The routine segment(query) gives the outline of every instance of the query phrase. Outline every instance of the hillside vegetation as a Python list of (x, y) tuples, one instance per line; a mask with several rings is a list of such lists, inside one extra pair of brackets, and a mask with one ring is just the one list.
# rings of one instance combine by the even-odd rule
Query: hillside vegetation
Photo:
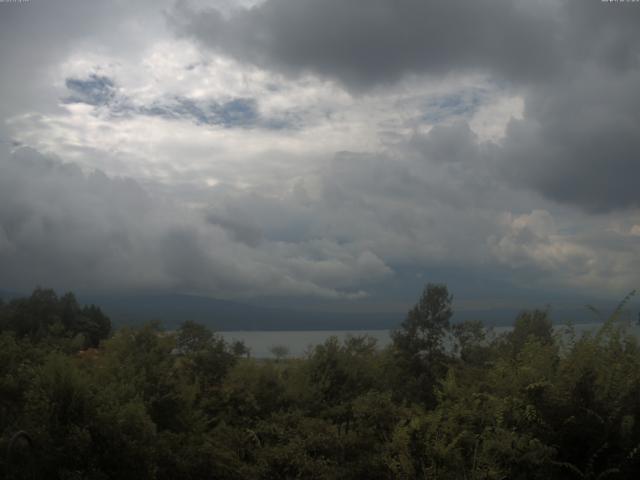
[(495, 337), (478, 323), (451, 324), (452, 299), (445, 286), (430, 284), (400, 327), (392, 334), (393, 344), (382, 350), (369, 337), (352, 337), (343, 342), (331, 337), (303, 358), (253, 359), (242, 343), (229, 344), (200, 324), (186, 321), (176, 332), (163, 332), (157, 323), (111, 332), (109, 320), (97, 307), (81, 307), (70, 293), (59, 298), (49, 290), (36, 290), (31, 297), (0, 304), (0, 470), (9, 479), (508, 479), (633, 478), (640, 469), (640, 349), (636, 338), (612, 315), (598, 331), (578, 337), (570, 329), (555, 334), (545, 311), (523, 312), (516, 320), (512, 331)]

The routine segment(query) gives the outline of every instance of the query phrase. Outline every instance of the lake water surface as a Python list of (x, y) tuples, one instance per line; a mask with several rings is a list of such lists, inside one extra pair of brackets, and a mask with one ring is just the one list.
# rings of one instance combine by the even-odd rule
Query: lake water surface
[[(391, 342), (390, 334), (392, 330), (366, 330), (350, 331), (337, 330), (333, 331), (237, 331), (219, 332), (227, 341), (241, 340), (250, 348), (252, 357), (265, 358), (273, 357), (269, 349), (274, 346), (286, 346), (289, 350), (289, 356), (296, 357), (304, 356), (306, 352), (315, 346), (324, 343), (330, 336), (335, 336), (342, 341), (350, 335), (355, 336), (367, 335), (376, 339), (379, 348), (383, 348)], [(579, 335), (585, 332), (593, 331), (603, 325), (600, 323), (574, 324), (575, 331)], [(493, 331), (495, 335), (511, 330), (513, 327), (494, 327)], [(640, 326), (634, 324), (629, 328), (640, 338)], [(564, 331), (565, 326), (557, 324), (554, 328), (558, 331)]]

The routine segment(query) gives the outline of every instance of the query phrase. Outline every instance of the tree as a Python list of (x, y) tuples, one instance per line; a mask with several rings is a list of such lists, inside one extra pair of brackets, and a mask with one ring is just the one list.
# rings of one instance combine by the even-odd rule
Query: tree
[(486, 339), (487, 333), (483, 324), (481, 321), (476, 320), (474, 321), (467, 321), (453, 325), (452, 332), (456, 342), (456, 348), (462, 361), (469, 364), (478, 366), (484, 363), (488, 359), (489, 349)]
[(289, 355), (290, 351), (288, 347), (283, 345), (273, 345), (269, 350), (272, 355), (276, 358), (276, 361), (279, 361), (283, 359)]
[(536, 340), (545, 346), (553, 343), (553, 327), (547, 310), (534, 310), (522, 312), (516, 319), (513, 331), (508, 335), (508, 339), (513, 349), (514, 353), (518, 353), (529, 340)]
[(413, 380), (408, 386), (411, 396), (421, 400), (427, 404), (433, 404), (434, 400), (433, 389), (437, 380), (443, 376), (446, 371), (445, 339), (450, 330), (450, 319), (453, 315), (452, 306), (453, 297), (449, 293), (446, 285), (429, 283), (425, 288), (417, 304), (410, 311), (399, 329), (392, 333), (393, 345), (399, 365)]
[(108, 317), (97, 307), (93, 305), (81, 307), (73, 293), (67, 293), (59, 298), (53, 290), (38, 288), (27, 298), (15, 298), (0, 310), (0, 330), (11, 330), (20, 338), (28, 338), (36, 343), (45, 338), (52, 340), (70, 339), (75, 337), (79, 339), (78, 345), (73, 344), (76, 349), (88, 347), (97, 347), (100, 341), (107, 338), (111, 330), (111, 323)]
[(213, 333), (204, 325), (191, 321), (185, 321), (179, 329), (176, 341), (177, 352), (185, 356), (188, 364), (190, 364), (192, 372), (200, 379), (202, 387), (206, 389), (220, 383), (230, 368), (235, 364), (237, 357), (221, 336)]
[(251, 353), (250, 349), (243, 341), (239, 340), (234, 340), (231, 345), (231, 350), (236, 357), (241, 357), (245, 356), (249, 359)]
[(176, 339), (176, 346), (181, 354), (188, 354), (207, 349), (210, 346), (213, 339), (213, 333), (205, 326), (193, 321), (184, 321), (178, 330), (178, 335)]

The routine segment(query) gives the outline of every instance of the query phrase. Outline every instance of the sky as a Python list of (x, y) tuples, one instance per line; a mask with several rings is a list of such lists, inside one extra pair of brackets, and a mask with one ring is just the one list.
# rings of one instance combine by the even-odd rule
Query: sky
[(12, 2), (0, 3), (0, 289), (27, 291), (39, 285), (74, 291), (186, 293), (272, 305), (301, 305), (326, 310), (397, 311), (412, 303), (427, 282), (446, 282), (462, 310), (583, 302), (584, 298), (620, 299), (640, 282), (640, 2), (588, 0), (144, 0), (35, 0)]

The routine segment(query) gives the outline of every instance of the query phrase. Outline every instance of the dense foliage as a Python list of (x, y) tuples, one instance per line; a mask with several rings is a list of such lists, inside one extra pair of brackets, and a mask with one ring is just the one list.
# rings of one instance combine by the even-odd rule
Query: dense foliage
[(157, 324), (121, 329), (109, 336), (109, 320), (95, 307), (80, 307), (70, 293), (58, 299), (52, 291), (38, 290), (30, 297), (0, 305), (0, 441), (2, 469), (7, 478), (86, 479), (425, 479), (633, 478), (640, 470), (640, 349), (637, 341), (613, 316), (597, 331), (577, 338), (569, 326), (563, 333), (555, 333), (545, 311), (525, 312), (517, 318), (512, 332), (495, 337), (478, 323), (450, 324), (452, 298), (443, 285), (428, 285), (415, 308), (411, 310), (388, 348), (379, 350), (371, 337), (352, 337), (341, 343), (335, 337), (314, 348), (305, 358), (287, 358), (283, 351), (273, 360), (251, 358), (242, 344), (231, 345), (201, 325), (188, 321), (176, 332), (163, 332)]

